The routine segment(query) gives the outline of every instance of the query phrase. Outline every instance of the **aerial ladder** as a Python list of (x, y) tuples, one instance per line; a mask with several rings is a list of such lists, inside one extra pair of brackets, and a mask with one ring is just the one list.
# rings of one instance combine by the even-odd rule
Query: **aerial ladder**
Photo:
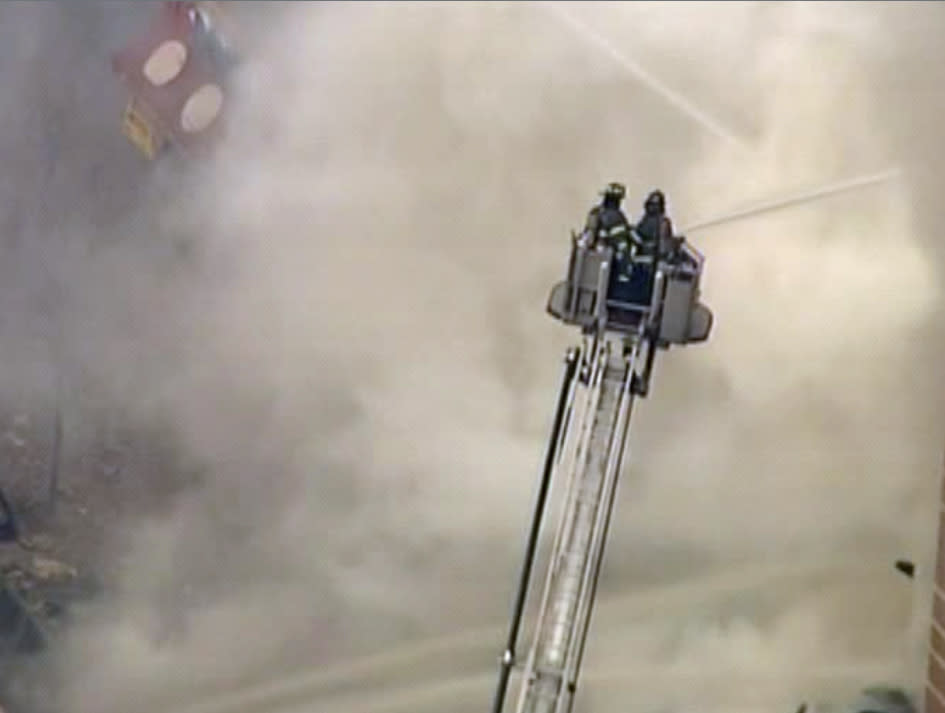
[[(492, 711), (503, 713), (512, 672), (519, 668), (522, 682), (514, 713), (570, 713), (576, 693), (617, 487), (624, 460), (634, 398), (647, 396), (655, 354), (660, 349), (706, 341), (712, 326), (712, 312), (699, 302), (699, 285), (704, 259), (680, 235), (656, 255), (624, 261), (608, 245), (593, 245), (587, 236), (572, 235), (572, 251), (566, 280), (553, 287), (546, 311), (566, 324), (581, 327), (582, 342), (566, 352), (563, 377), (530, 527)], [(526, 657), (520, 662), (515, 651), (529, 594), (542, 526), (553, 479), (565, 477), (565, 496), (547, 567), (532, 642)]]

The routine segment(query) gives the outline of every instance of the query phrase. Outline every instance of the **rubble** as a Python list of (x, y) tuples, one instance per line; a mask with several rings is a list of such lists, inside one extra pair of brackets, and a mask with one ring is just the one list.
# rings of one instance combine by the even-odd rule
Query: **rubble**
[(39, 580), (46, 582), (51, 582), (60, 583), (74, 580), (78, 575), (77, 570), (72, 566), (51, 558), (38, 556), (34, 556), (32, 561), (33, 573)]
[(52, 537), (47, 534), (39, 533), (19, 538), (19, 546), (28, 551), (37, 552), (51, 552), (54, 548), (54, 542)]

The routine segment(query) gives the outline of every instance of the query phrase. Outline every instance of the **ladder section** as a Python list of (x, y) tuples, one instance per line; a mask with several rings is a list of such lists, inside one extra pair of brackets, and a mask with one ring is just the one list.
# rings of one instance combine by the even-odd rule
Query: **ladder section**
[(560, 713), (568, 708), (576, 679), (591, 609), (589, 599), (596, 590), (596, 577), (605, 539), (621, 455), (615, 449), (622, 451), (631, 397), (628, 386), (632, 359), (611, 353), (612, 343), (605, 342), (598, 345), (588, 366), (583, 421), (575, 422), (577, 442), (562, 515), (553, 549), (533, 645), (526, 667), (523, 685), (517, 709), (518, 713)]

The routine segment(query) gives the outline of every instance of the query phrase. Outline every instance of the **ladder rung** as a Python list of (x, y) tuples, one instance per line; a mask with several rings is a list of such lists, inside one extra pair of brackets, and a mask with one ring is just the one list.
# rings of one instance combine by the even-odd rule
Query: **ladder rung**
[(563, 681), (564, 676), (562, 671), (551, 669), (545, 667), (535, 666), (532, 670), (535, 677), (537, 678), (550, 679), (554, 679), (559, 682)]

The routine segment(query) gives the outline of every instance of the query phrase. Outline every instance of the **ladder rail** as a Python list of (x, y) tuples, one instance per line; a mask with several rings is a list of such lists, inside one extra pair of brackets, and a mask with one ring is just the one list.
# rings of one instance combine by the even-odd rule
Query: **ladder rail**
[(585, 399), (586, 408), (579, 421), (575, 453), (562, 514), (551, 555), (541, 606), (516, 710), (520, 713), (551, 713), (569, 710), (589, 627), (592, 604), (587, 598), (594, 596), (622, 458), (620, 451), (625, 440), (632, 397), (630, 388), (637, 348), (629, 356), (618, 357), (611, 340), (595, 339)]
[[(523, 711), (527, 704), (527, 698), (536, 668), (536, 660), (540, 651), (545, 619), (547, 615), (553, 588), (554, 576), (556, 572), (556, 556), (566, 535), (569, 503), (577, 480), (573, 475), (577, 468), (572, 467), (564, 503), (565, 510), (559, 523), (551, 553), (550, 565), (547, 572), (537, 621), (532, 642), (526, 662), (523, 682), (516, 707), (516, 711)], [(597, 390), (601, 383), (602, 370), (599, 369), (603, 345), (594, 343), (583, 351), (583, 355), (589, 357), (587, 365), (589, 370), (588, 381), (583, 397), (584, 405), (582, 420), (586, 419), (588, 413), (593, 413), (599, 396)], [(579, 463), (581, 458), (580, 438), (575, 445), (573, 464)], [(583, 427), (578, 432), (583, 435)]]
[(565, 690), (558, 703), (557, 713), (570, 713), (573, 705), (587, 641), (612, 516), (616, 501), (616, 496), (625, 454), (625, 449), (634, 401), (634, 394), (632, 388), (634, 368), (639, 352), (637, 343), (625, 363), (617, 416), (612, 432), (608, 456), (608, 464), (602, 500), (597, 516), (596, 529), (593, 548), (588, 559), (585, 575), (585, 588), (581, 609), (576, 617), (575, 632), (565, 683)]
[(512, 669), (516, 662), (516, 652), (519, 632), (528, 594), (538, 541), (542, 527), (547, 500), (557, 461), (557, 450), (561, 445), (561, 431), (566, 410), (574, 394), (575, 373), (580, 362), (581, 352), (579, 348), (571, 348), (566, 353), (564, 371), (541, 478), (535, 497), (532, 519), (526, 543), (526, 549), (512, 611), (512, 617), (505, 647), (500, 660), (500, 672), (493, 704), (493, 713), (501, 713)]
[[(609, 365), (609, 351), (606, 345), (601, 349), (594, 392), (594, 404), (585, 420), (583, 438), (579, 441), (584, 447), (577, 464), (571, 475), (571, 485), (565, 505), (562, 546), (555, 554), (552, 593), (555, 584), (560, 582), (565, 592), (575, 588), (566, 586), (574, 583), (574, 567), (569, 567), (575, 556), (585, 554), (579, 549), (575, 549), (575, 539), (581, 531), (577, 528), (585, 522), (580, 515), (587, 503), (583, 496), (591, 460), (596, 455), (596, 449), (592, 448), (595, 436), (599, 435), (599, 425), (602, 414), (606, 415), (601, 405), (607, 394), (606, 384)], [(563, 673), (568, 645), (570, 597), (559, 597), (552, 610), (555, 617), (550, 624), (549, 634), (544, 651), (539, 651), (539, 656), (543, 656), (542, 667), (555, 666)], [(580, 596), (580, 577), (577, 576), (577, 589), (572, 592), (575, 600)], [(561, 658), (560, 665), (554, 661)], [(563, 594), (559, 586), (558, 594)], [(562, 617), (562, 607), (565, 611)], [(567, 637), (563, 642), (561, 637)]]

